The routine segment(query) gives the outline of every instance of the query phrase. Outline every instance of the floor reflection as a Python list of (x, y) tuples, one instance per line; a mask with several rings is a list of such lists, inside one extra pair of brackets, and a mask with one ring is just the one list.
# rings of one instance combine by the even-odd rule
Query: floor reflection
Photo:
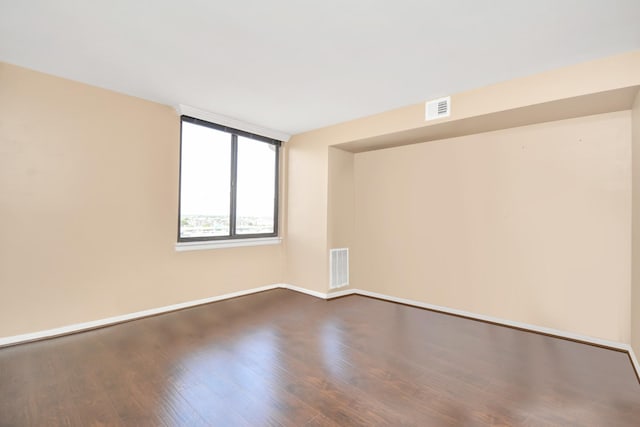
[[(268, 404), (268, 400), (274, 398), (274, 392), (280, 386), (276, 372), (278, 364), (279, 343), (278, 338), (270, 328), (260, 328), (231, 339), (214, 342), (192, 355), (188, 355), (177, 362), (181, 368), (181, 374), (175, 381), (180, 387), (169, 387), (167, 391), (171, 406), (178, 408), (185, 403), (184, 394), (189, 394), (189, 407), (199, 413), (217, 416), (223, 418), (230, 416), (240, 418), (247, 422), (258, 419), (263, 420), (277, 419), (277, 415), (274, 411), (274, 406)], [(212, 415), (212, 407), (219, 406), (219, 413)], [(230, 406), (220, 405), (223, 401)]]

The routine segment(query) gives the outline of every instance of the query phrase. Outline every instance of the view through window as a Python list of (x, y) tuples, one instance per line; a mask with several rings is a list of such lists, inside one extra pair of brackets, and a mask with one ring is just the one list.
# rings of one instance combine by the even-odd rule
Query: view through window
[(277, 212), (278, 160), (279, 142), (271, 139), (192, 118), (183, 116), (181, 138), (179, 241), (230, 239), (273, 236), (277, 235)]

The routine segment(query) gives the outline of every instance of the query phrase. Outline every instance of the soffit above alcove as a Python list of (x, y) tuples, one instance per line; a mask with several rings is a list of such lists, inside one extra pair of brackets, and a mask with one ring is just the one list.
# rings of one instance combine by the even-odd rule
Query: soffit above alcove
[[(631, 109), (635, 98), (640, 89), (640, 85), (626, 87), (561, 99), (485, 114), (450, 120), (442, 120), (435, 122), (426, 122), (423, 127), (412, 128), (336, 144), (331, 146), (350, 152), (356, 153), (457, 137), (560, 120), (626, 110)], [(455, 96), (452, 106), (455, 110)]]

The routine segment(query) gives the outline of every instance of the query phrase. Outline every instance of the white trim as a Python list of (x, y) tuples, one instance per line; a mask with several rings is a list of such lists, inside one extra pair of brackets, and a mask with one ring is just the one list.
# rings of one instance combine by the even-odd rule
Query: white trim
[(323, 299), (327, 299), (327, 294), (321, 292), (315, 291), (300, 287), (288, 284), (281, 284), (280, 287), (286, 289), (292, 290), (298, 292), (313, 296), (317, 298)]
[(441, 312), (489, 322), (556, 336), (585, 342), (602, 346), (628, 351), (630, 346), (626, 344), (585, 335), (524, 323), (470, 312), (408, 299), (395, 297), (383, 294), (357, 289), (355, 293), (361, 295), (414, 306)]
[(391, 302), (399, 303), (427, 309), (448, 314), (462, 316), (466, 318), (490, 322), (496, 324), (514, 327), (524, 330), (546, 334), (560, 338), (564, 338), (595, 345), (602, 346), (626, 352), (630, 357), (636, 376), (640, 376), (640, 366), (632, 348), (629, 344), (574, 333), (541, 326), (494, 317), (427, 303), (410, 299), (395, 297), (384, 294), (358, 289), (349, 289), (335, 292), (323, 293), (288, 284), (281, 284), (281, 287), (287, 289), (307, 294), (322, 299), (328, 300), (349, 295), (358, 295), (372, 297)]
[(338, 291), (326, 293), (311, 290), (293, 285), (289, 284), (281, 284), (280, 287), (286, 289), (302, 293), (313, 296), (320, 299), (329, 300), (336, 298), (354, 294), (359, 291), (355, 289), (349, 289)]
[(340, 297), (356, 294), (359, 291), (355, 289), (348, 289), (344, 290), (332, 292), (329, 292), (326, 297), (328, 300)]
[(628, 354), (631, 361), (635, 376), (640, 380), (640, 365), (632, 347), (628, 344), (560, 330), (494, 317), (426, 303), (414, 300), (406, 299), (358, 289), (350, 290), (353, 294), (372, 297), (392, 302), (400, 303), (436, 311), (449, 314), (462, 316), (467, 318), (490, 322), (497, 324), (514, 327), (524, 330), (546, 334), (560, 338), (564, 338), (623, 351)]
[(180, 252), (185, 251), (204, 250), (225, 248), (234, 247), (273, 245), (280, 244), (282, 240), (280, 237), (270, 237), (266, 238), (254, 238), (240, 239), (218, 240), (204, 241), (182, 242), (175, 243), (175, 251)]
[(387, 295), (358, 289), (348, 289), (336, 292), (324, 293), (289, 284), (273, 284), (265, 286), (177, 304), (132, 313), (98, 320), (75, 324), (37, 332), (5, 337), (0, 337), (0, 347), (60, 336), (102, 327), (127, 321), (205, 304), (278, 288), (288, 289), (322, 299), (327, 300), (349, 295), (357, 295), (373, 297), (383, 300), (419, 307), (444, 313), (462, 316), (467, 318), (485, 321), (551, 335), (607, 347), (624, 351), (629, 355), (636, 374), (640, 376), (640, 365), (631, 346), (627, 344), (559, 330), (540, 326), (483, 315), (465, 311)]
[(175, 108), (179, 115), (184, 115), (208, 121), (217, 124), (252, 133), (258, 135), (275, 139), (279, 141), (286, 142), (291, 138), (291, 135), (280, 131), (241, 121), (233, 118), (192, 107), (187, 105), (180, 104)]
[(197, 300), (189, 301), (172, 305), (151, 309), (136, 312), (87, 322), (74, 324), (47, 330), (37, 332), (5, 337), (0, 337), (0, 347), (44, 339), (102, 327), (127, 321), (182, 309), (223, 300), (251, 294), (282, 287), (278, 284), (275, 284), (221, 295)]
[(635, 369), (636, 374), (639, 378), (640, 380), (640, 364), (637, 359), (633, 349), (631, 346), (628, 346), (628, 353), (633, 365)]

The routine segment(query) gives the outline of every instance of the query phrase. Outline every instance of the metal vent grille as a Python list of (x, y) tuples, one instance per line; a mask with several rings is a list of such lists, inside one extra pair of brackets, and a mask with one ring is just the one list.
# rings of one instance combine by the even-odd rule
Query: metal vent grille
[(337, 248), (330, 250), (330, 288), (333, 289), (349, 285), (349, 248)]
[(431, 120), (450, 116), (451, 108), (450, 97), (446, 97), (426, 102), (425, 111), (425, 120)]

